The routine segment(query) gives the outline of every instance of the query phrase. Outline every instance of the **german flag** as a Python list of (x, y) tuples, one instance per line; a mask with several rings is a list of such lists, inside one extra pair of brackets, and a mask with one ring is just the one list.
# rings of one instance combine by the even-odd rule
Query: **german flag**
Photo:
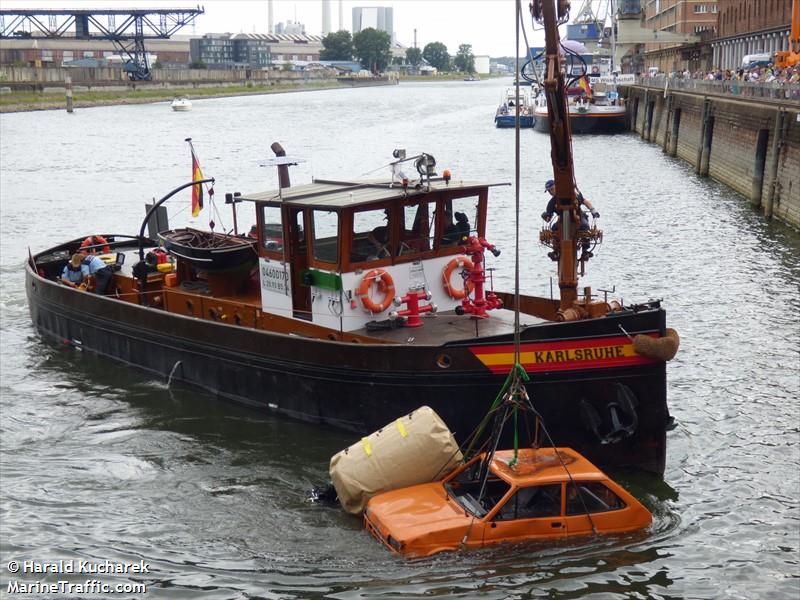
[[(192, 216), (197, 217), (203, 208), (203, 193), (202, 184), (197, 184), (192, 186)], [(193, 149), (190, 145), (191, 150), (192, 164), (192, 181), (199, 181), (204, 178), (198, 161)]]
[(588, 79), (584, 74), (578, 81), (579, 85), (583, 90), (589, 99), (591, 99), (593, 95), (592, 89), (589, 83)]

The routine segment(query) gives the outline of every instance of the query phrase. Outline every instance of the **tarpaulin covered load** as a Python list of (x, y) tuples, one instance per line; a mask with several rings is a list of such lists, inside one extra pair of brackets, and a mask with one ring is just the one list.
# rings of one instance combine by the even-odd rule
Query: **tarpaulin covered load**
[(382, 492), (426, 482), (441, 478), (462, 462), (463, 458), (455, 438), (441, 418), (429, 407), (423, 406), (366, 437), (332, 457), (330, 465), (330, 475), (342, 507), (349, 513), (360, 514), (370, 497)]

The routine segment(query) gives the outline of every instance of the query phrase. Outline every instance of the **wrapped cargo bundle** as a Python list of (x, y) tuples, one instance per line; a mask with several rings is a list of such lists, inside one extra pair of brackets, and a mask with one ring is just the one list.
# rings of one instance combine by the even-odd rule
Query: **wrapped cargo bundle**
[(461, 463), (463, 458), (455, 438), (441, 418), (430, 407), (424, 406), (400, 418), (332, 457), (330, 465), (330, 475), (342, 507), (351, 514), (360, 515), (369, 498), (378, 493), (431, 481), (444, 476)]

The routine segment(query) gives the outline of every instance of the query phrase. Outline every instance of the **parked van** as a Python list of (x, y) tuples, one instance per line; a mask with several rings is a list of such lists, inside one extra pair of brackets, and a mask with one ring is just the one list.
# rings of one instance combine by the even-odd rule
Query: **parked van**
[(745, 55), (742, 60), (742, 68), (746, 70), (757, 67), (767, 66), (773, 62), (773, 56), (769, 53), (760, 53), (756, 54)]

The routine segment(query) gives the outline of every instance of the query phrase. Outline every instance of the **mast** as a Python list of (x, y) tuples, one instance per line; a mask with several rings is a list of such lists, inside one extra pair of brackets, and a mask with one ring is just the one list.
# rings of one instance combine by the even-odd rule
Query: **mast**
[[(547, 103), (551, 145), (551, 159), (554, 171), (556, 210), (560, 216), (558, 225), (560, 309), (562, 313), (573, 306), (577, 299), (577, 234), (580, 223), (580, 207), (576, 197), (569, 117), (562, 60), (560, 55), (559, 20), (566, 20), (569, 4), (563, 0), (534, 0), (531, 4), (531, 12), (535, 20), (543, 23), (545, 31), (545, 53), (546, 57), (544, 87)], [(555, 1), (558, 2), (560, 14), (556, 14)]]

